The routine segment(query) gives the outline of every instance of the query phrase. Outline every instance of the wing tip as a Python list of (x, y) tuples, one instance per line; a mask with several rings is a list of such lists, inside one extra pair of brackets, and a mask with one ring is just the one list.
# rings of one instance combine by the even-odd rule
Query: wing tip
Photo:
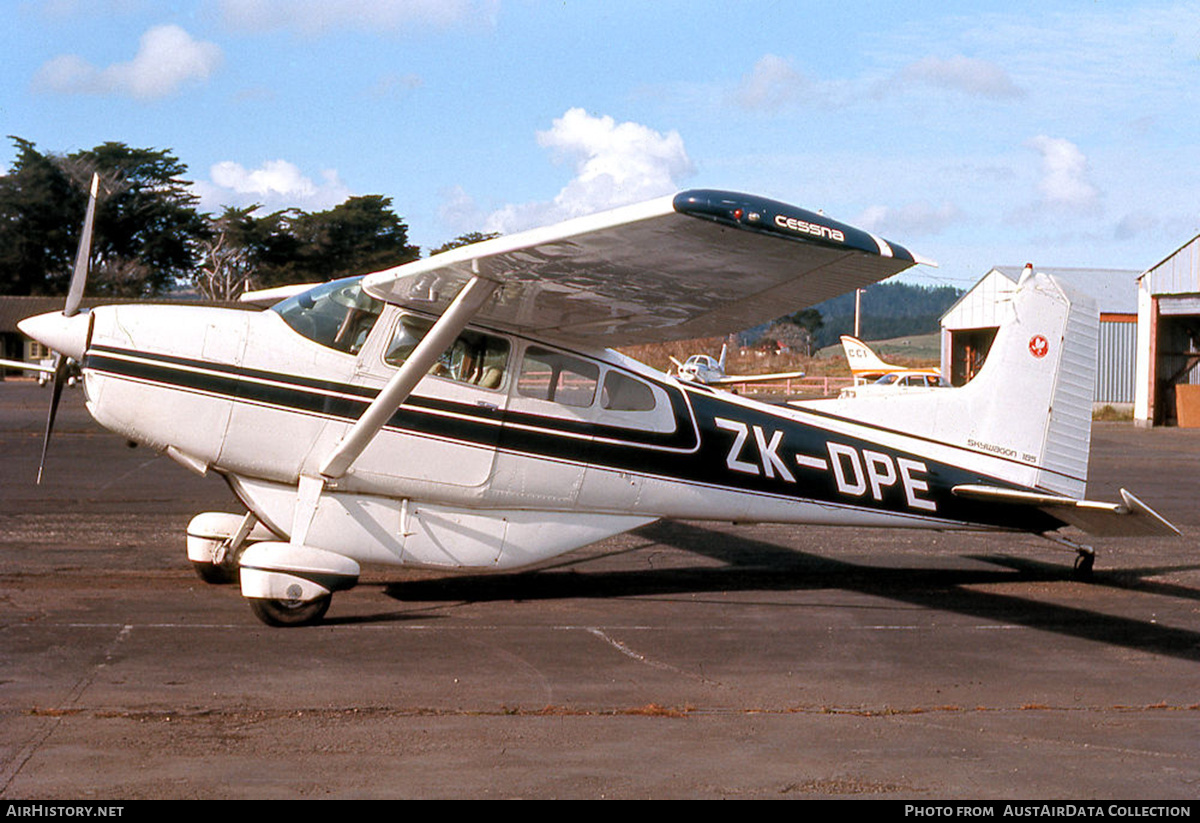
[(823, 214), (764, 197), (739, 192), (711, 189), (688, 189), (675, 195), (672, 202), (675, 212), (702, 219), (706, 219), (748, 231), (758, 231), (798, 241), (849, 249), (883, 257), (892, 257), (911, 264), (937, 265), (914, 254), (902, 246), (879, 238), (866, 231), (827, 217)]

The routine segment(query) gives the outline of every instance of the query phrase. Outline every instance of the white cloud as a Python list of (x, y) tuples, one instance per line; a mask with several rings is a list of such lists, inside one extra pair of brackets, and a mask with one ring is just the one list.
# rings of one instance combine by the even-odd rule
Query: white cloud
[(379, 76), (373, 85), (368, 89), (367, 94), (371, 98), (380, 100), (400, 97), (423, 86), (423, 80), (419, 75), (411, 73), (406, 74), (386, 73)]
[(1001, 66), (988, 61), (958, 55), (948, 59), (928, 57), (910, 64), (899, 72), (901, 82), (909, 84), (920, 84), (957, 91), (972, 96), (999, 99), (1021, 97), (1024, 93)]
[(295, 164), (280, 159), (268, 161), (255, 169), (249, 169), (233, 161), (223, 161), (210, 168), (210, 181), (198, 181), (193, 187), (201, 199), (201, 209), (215, 212), (226, 206), (246, 206), (259, 203), (266, 211), (295, 207), (309, 211), (324, 210), (339, 204), (352, 194), (334, 170), (323, 170), (320, 184), (305, 176)]
[(865, 210), (853, 223), (869, 231), (889, 237), (926, 236), (940, 233), (953, 224), (961, 221), (964, 216), (959, 207), (947, 201), (938, 206), (923, 201), (895, 208), (883, 206), (872, 206)]
[(477, 231), (486, 219), (472, 197), (460, 186), (453, 186), (442, 190), (440, 194), (442, 202), (438, 209), (438, 216), (441, 221), (449, 226), (458, 234), (464, 234), (471, 231)]
[(1040, 135), (1027, 142), (1028, 146), (1042, 155), (1042, 176), (1038, 185), (1046, 205), (1077, 210), (1087, 210), (1099, 205), (1099, 190), (1089, 181), (1087, 159), (1081, 150), (1073, 143), (1065, 139)]
[(240, 30), (259, 31), (290, 29), (313, 35), (336, 29), (371, 31), (394, 31), (416, 26), (443, 27), (467, 21), (493, 18), (496, 3), (491, 0), (221, 0), (219, 7), (222, 18), (229, 26)]
[(150, 28), (141, 38), (138, 52), (131, 61), (99, 69), (77, 55), (63, 55), (46, 62), (35, 76), (34, 88), (61, 93), (120, 94), (144, 100), (157, 99), (171, 95), (187, 82), (206, 80), (221, 63), (222, 53), (217, 44), (195, 40), (183, 29), (172, 24)]
[(734, 102), (741, 108), (752, 110), (774, 110), (796, 103), (809, 88), (809, 81), (793, 67), (790, 61), (772, 54), (766, 54), (756, 62), (751, 72), (745, 75), (733, 95)]
[(678, 181), (692, 174), (694, 169), (678, 132), (661, 133), (634, 122), (618, 123), (610, 116), (595, 117), (578, 108), (573, 108), (554, 121), (550, 130), (537, 134), (538, 144), (553, 150), (557, 159), (573, 162), (575, 175), (552, 201), (508, 206), (492, 214), (486, 222), (485, 230), (508, 233), (672, 193), (680, 188)]

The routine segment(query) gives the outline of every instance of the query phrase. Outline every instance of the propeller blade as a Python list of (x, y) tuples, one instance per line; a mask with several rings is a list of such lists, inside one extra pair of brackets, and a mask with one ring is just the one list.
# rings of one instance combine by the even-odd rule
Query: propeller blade
[[(68, 318), (77, 314), (82, 300), (88, 272), (99, 183), (99, 174), (94, 172), (91, 183), (89, 198), (76, 256), (74, 269), (62, 315)], [(67, 381), (71, 370), (71, 359), (60, 352), (55, 352), (55, 359), (52, 396), (46, 426), (36, 483), (40, 485), (55, 419), (63, 388)]]
[(94, 217), (98, 193), (99, 179), (98, 173), (93, 173), (88, 204), (76, 256), (74, 269), (63, 313), (67, 318), (77, 313), (82, 299), (87, 278), (92, 241)]
[(70, 368), (70, 362), (68, 358), (56, 352), (52, 397), (43, 441), (43, 445), (36, 482), (39, 486), (41, 481), (53, 426), (63, 387), (67, 379)]

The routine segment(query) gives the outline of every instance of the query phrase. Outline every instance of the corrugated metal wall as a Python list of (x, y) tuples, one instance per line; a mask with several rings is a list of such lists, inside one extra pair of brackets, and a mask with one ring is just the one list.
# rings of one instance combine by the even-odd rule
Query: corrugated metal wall
[(1197, 236), (1170, 256), (1146, 272), (1143, 276), (1145, 286), (1152, 295), (1195, 293), (1200, 292), (1200, 236)]
[(1098, 403), (1130, 403), (1134, 402), (1136, 362), (1136, 322), (1115, 322), (1102, 320), (1099, 327), (1098, 359), (1094, 401)]

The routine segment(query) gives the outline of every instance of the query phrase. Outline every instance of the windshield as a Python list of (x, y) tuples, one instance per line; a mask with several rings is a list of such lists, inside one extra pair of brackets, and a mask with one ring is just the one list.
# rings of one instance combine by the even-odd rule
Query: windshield
[(294, 296), (272, 307), (292, 329), (317, 343), (346, 353), (355, 354), (359, 352), (384, 305), (361, 290), (361, 276), (328, 282)]

